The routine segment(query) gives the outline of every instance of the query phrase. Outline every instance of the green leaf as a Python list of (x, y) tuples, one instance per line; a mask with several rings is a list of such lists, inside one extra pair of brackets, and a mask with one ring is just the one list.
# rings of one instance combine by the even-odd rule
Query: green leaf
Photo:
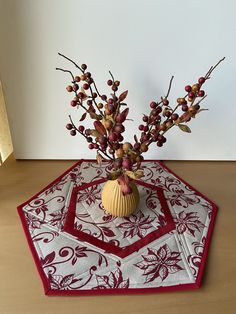
[(144, 174), (142, 170), (135, 170), (137, 171), (132, 172), (134, 171), (126, 171), (125, 174), (131, 178), (134, 179), (138, 179), (144, 176)]
[(115, 171), (108, 173), (107, 178), (109, 180), (115, 180), (121, 175), (121, 171), (119, 170), (117, 171)]
[(98, 136), (99, 138), (100, 134), (97, 130), (91, 129), (90, 131), (90, 135), (91, 135), (97, 138)]
[(178, 124), (178, 127), (183, 131), (189, 133), (191, 133), (191, 130), (187, 125), (183, 124)]
[(95, 113), (91, 111), (92, 112), (89, 112), (90, 117), (93, 119), (97, 120), (101, 120), (102, 118), (102, 116)]

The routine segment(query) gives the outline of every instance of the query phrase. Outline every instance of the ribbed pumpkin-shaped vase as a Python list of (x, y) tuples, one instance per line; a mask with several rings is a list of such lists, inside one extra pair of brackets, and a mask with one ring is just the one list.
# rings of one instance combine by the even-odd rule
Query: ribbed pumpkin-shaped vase
[(117, 180), (108, 180), (103, 188), (101, 196), (103, 206), (107, 212), (114, 216), (123, 217), (127, 217), (131, 215), (136, 209), (138, 205), (139, 201), (139, 192), (134, 182), (130, 182), (129, 184), (132, 190), (132, 193), (125, 195), (122, 194), (121, 187)]

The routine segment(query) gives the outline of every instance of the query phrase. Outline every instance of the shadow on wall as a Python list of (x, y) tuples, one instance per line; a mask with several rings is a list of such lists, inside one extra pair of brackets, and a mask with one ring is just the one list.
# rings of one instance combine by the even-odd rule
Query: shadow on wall
[(13, 151), (12, 143), (11, 138), (9, 127), (5, 105), (2, 88), (1, 82), (0, 84), (0, 165), (2, 164)]

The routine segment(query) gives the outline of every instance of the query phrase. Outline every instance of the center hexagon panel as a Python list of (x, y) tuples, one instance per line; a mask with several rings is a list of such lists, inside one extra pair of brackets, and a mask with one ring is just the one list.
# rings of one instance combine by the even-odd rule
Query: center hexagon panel
[(152, 185), (140, 181), (136, 181), (140, 196), (140, 201), (137, 210), (129, 217), (115, 217), (105, 212), (101, 203), (101, 192), (105, 183), (105, 179), (102, 179), (73, 188), (70, 198), (68, 212), (63, 231), (65, 231), (76, 237), (80, 240), (85, 241), (109, 253), (111, 253), (123, 258), (136, 251), (174, 229), (175, 225), (166, 201), (164, 195), (163, 190)]

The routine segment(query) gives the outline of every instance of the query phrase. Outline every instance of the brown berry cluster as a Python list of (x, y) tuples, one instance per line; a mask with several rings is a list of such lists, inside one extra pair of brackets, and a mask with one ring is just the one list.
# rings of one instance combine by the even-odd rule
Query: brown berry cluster
[[(111, 72), (109, 72), (111, 77), (106, 84), (111, 88), (111, 92), (108, 96), (99, 92), (91, 73), (87, 71), (87, 65), (83, 64), (80, 66), (66, 56), (58, 54), (72, 63), (82, 74), (75, 76), (71, 71), (59, 68), (56, 69), (70, 74), (72, 79), (71, 84), (66, 87), (67, 91), (74, 94), (73, 98), (70, 103), (72, 107), (81, 108), (84, 112), (76, 125), (69, 115), (70, 121), (66, 126), (72, 136), (75, 136), (78, 132), (87, 140), (89, 149), (93, 149), (97, 151), (97, 160), (99, 163), (103, 160), (110, 160), (113, 165), (113, 171), (110, 178), (114, 179), (126, 175), (134, 179), (142, 176), (139, 169), (143, 158), (143, 153), (147, 152), (151, 143), (155, 142), (157, 147), (162, 147), (167, 140), (165, 134), (168, 130), (174, 126), (178, 126), (182, 131), (191, 132), (190, 128), (186, 124), (200, 112), (205, 109), (200, 109), (200, 103), (206, 96), (202, 86), (210, 77), (212, 72), (224, 58), (219, 61), (216, 65), (211, 67), (205, 76), (200, 77), (195, 84), (185, 86), (186, 96), (177, 98), (176, 103), (172, 107), (168, 99), (171, 88), (173, 77), (171, 78), (166, 96), (161, 97), (159, 101), (152, 101), (150, 104), (150, 110), (149, 114), (144, 114), (142, 119), (143, 121), (138, 128), (141, 132), (139, 139), (134, 134), (134, 145), (128, 142), (124, 142), (123, 134), (125, 131), (124, 123), (127, 119), (129, 109), (124, 101), (129, 91), (125, 91), (117, 95), (120, 85), (120, 81), (115, 80)], [(80, 123), (88, 117), (93, 120), (93, 128), (86, 128)]]

